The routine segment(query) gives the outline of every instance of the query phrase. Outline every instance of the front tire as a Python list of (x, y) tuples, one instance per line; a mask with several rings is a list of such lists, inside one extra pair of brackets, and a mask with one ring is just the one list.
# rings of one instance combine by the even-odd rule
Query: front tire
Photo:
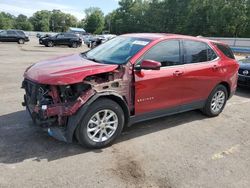
[(73, 42), (71, 45), (72, 48), (77, 48), (78, 46), (77, 42)]
[(54, 44), (52, 41), (48, 41), (47, 45), (45, 46), (52, 47), (54, 46)]
[(24, 44), (26, 42), (22, 39), (19, 39), (18, 42), (18, 44)]
[(223, 110), (226, 104), (228, 97), (228, 93), (227, 88), (223, 85), (218, 85), (211, 93), (207, 100), (205, 105), (203, 109), (202, 110), (203, 113), (209, 117), (214, 117), (219, 115)]
[(83, 117), (80, 124), (77, 128), (76, 132), (76, 136), (80, 144), (89, 148), (93, 148), (97, 149), (101, 148), (106, 147), (113, 143), (115, 139), (119, 136), (123, 129), (125, 120), (123, 111), (119, 104), (118, 104), (112, 100), (108, 99), (99, 99), (92, 104), (87, 112)]

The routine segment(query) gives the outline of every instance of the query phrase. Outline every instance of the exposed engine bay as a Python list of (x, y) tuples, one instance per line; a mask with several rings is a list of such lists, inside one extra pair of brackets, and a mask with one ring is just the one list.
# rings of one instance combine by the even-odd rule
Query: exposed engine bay
[(131, 101), (133, 93), (131, 91), (132, 70), (131, 65), (127, 64), (128, 65), (121, 65), (115, 70), (111, 72), (103, 73), (86, 77), (81, 83), (77, 83), (69, 85), (46, 85), (33, 82), (27, 79), (24, 80), (22, 84), (22, 88), (24, 88), (26, 92), (24, 99), (23, 105), (26, 106), (31, 115), (34, 122), (44, 128), (55, 127), (65, 127), (67, 124), (68, 117), (74, 114), (92, 97), (97, 94), (104, 93), (114, 93), (122, 97), (131, 111), (133, 111), (133, 101)]

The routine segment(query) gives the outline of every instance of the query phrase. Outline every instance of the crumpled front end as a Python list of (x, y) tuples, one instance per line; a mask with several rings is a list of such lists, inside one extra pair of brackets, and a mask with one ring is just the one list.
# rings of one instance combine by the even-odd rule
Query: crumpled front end
[[(94, 98), (99, 95), (114, 93), (121, 97), (125, 101), (127, 106), (132, 108), (133, 101), (131, 99), (131, 82), (132, 76), (130, 67), (126, 65), (127, 66), (122, 66), (114, 71), (110, 72), (103, 73), (86, 77), (82, 82), (73, 84), (65, 85), (52, 85), (40, 84), (25, 78), (22, 84), (22, 88), (25, 89), (25, 92), (23, 105), (26, 106), (35, 124), (40, 126), (49, 132), (50, 135), (55, 137), (60, 140), (72, 142), (68, 140), (66, 135), (68, 126), (73, 126), (69, 124), (69, 118), (76, 114), (80, 108), (92, 98)], [(68, 137), (72, 138), (72, 134)]]
[(25, 79), (22, 84), (22, 88), (25, 89), (25, 92), (23, 105), (26, 106), (35, 124), (45, 128), (56, 126), (60, 126), (62, 127), (66, 125), (67, 121), (67, 117), (73, 115), (89, 98), (95, 94), (95, 91), (91, 89), (89, 85), (81, 83), (65, 86), (56, 86), (44, 85), (33, 82), (29, 80)]

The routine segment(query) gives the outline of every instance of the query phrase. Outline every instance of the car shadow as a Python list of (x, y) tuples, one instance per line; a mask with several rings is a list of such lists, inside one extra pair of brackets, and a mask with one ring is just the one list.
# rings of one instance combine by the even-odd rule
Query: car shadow
[(250, 88), (240, 87), (238, 87), (236, 92), (235, 95), (240, 97), (249, 98), (250, 98)]
[[(27, 160), (38, 161), (44, 160), (51, 161), (88, 152), (100, 153), (106, 149), (94, 150), (90, 150), (83, 147), (77, 144), (69, 144), (55, 140), (55, 139), (50, 137), (47, 133), (43, 131), (39, 128), (34, 125), (31, 120), (26, 111), (19, 111), (6, 115), (0, 116), (0, 163), (4, 163), (9, 164), (18, 163)], [(177, 126), (183, 126), (187, 123), (193, 121), (205, 119), (206, 117), (202, 115), (198, 110), (171, 116), (153, 120), (140, 123), (134, 125), (125, 129), (122, 134), (115, 143), (124, 142), (127, 140), (146, 135), (152, 133), (171, 128)]]

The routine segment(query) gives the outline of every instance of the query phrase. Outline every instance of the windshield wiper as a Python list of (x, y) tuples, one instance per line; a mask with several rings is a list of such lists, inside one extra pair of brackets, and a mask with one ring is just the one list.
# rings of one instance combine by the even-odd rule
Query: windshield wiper
[(93, 61), (97, 63), (102, 63), (102, 62), (97, 60), (94, 58), (90, 58), (86, 57), (88, 60)]
[(82, 53), (81, 52), (81, 56), (85, 58), (87, 58), (86, 52)]
[(102, 62), (97, 60), (94, 58), (90, 58), (85, 54), (87, 53), (81, 53), (81, 54), (85, 59), (99, 63), (103, 63)]

